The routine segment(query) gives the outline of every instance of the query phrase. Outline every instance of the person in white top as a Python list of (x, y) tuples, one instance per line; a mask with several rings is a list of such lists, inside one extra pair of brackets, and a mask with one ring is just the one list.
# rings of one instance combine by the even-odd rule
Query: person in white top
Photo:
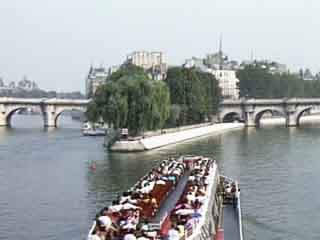
[(195, 200), (195, 196), (193, 192), (188, 192), (187, 196), (186, 197), (187, 200), (189, 204), (193, 203)]
[(124, 236), (124, 240), (136, 240), (137, 239), (135, 235), (133, 233), (129, 233)]
[(103, 225), (107, 231), (112, 225), (112, 221), (110, 217), (108, 216), (100, 216), (98, 219)]
[(178, 229), (177, 230), (175, 226), (169, 230), (168, 233), (168, 240), (178, 240), (180, 239), (180, 235)]
[(123, 206), (122, 204), (116, 204), (118, 205), (113, 205), (108, 207), (108, 211), (112, 213), (119, 212), (122, 210)]

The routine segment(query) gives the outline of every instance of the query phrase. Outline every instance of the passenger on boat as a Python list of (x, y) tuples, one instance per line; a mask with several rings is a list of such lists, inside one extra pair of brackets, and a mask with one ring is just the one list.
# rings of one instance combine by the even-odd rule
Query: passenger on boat
[(156, 199), (151, 196), (151, 194), (144, 194), (140, 201), (146, 204), (151, 204), (154, 208), (158, 208), (158, 205)]
[(119, 202), (120, 204), (125, 203), (128, 199), (132, 198), (131, 197), (132, 192), (130, 191), (126, 191), (128, 192), (124, 192), (122, 196), (120, 197)]
[(109, 213), (113, 213), (120, 212), (122, 210), (123, 206), (123, 205), (119, 203), (120, 202), (116, 200), (112, 202), (112, 205), (107, 208)]
[(137, 239), (135, 235), (134, 236), (134, 231), (131, 231), (125, 235), (123, 239), (124, 240), (136, 240)]
[(107, 235), (107, 234), (104, 224), (99, 221), (97, 221), (96, 224), (94, 232), (90, 237), (89, 239), (92, 240), (105, 240)]
[(112, 221), (110, 217), (108, 216), (103, 216), (105, 215), (98, 217), (97, 221), (96, 219), (97, 226), (101, 236), (99, 237), (103, 240), (108, 236), (111, 237), (113, 237), (116, 232), (118, 232), (118, 230), (114, 223)]
[(179, 228), (178, 228), (176, 224), (173, 224), (173, 225), (169, 231), (168, 232), (168, 236), (167, 240), (179, 240), (180, 238)]
[(195, 200), (195, 193), (193, 192), (188, 192), (186, 196), (186, 201), (187, 199), (188, 204), (192, 204)]
[[(101, 222), (101, 229), (105, 229), (107, 237), (121, 239), (134, 237), (139, 240), (149, 240), (150, 238), (154, 239), (157, 235), (157, 231), (146, 231), (137, 226), (142, 219), (148, 219), (155, 214), (164, 198), (172, 188), (173, 184), (177, 184), (179, 180), (184, 173), (186, 165), (174, 160), (172, 161), (165, 161), (160, 164), (159, 168), (153, 170), (128, 191), (124, 192), (117, 200), (112, 202), (112, 205), (108, 208), (104, 208), (97, 217), (96, 222)], [(102, 230), (100, 235), (104, 235)], [(99, 229), (97, 227), (97, 234)], [(92, 233), (91, 237), (95, 235)]]

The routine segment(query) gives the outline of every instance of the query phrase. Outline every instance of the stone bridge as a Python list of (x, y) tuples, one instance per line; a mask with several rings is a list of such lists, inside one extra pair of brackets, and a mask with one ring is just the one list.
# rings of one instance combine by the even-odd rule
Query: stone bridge
[(264, 113), (268, 112), (272, 113), (277, 113), (285, 118), (287, 127), (295, 126), (299, 126), (301, 116), (306, 113), (315, 112), (320, 112), (320, 98), (290, 98), (292, 99), (287, 98), (285, 99), (253, 99), (231, 100), (225, 100), (220, 104), (219, 113), (218, 117), (221, 122), (225, 122), (229, 119), (240, 119), (245, 122), (246, 126), (251, 127), (259, 126), (260, 120)]
[(61, 114), (63, 112), (67, 110), (76, 110), (80, 111), (85, 112), (88, 104), (90, 100), (59, 99), (55, 98), (49, 99), (30, 99), (18, 98), (0, 97), (0, 126), (10, 126), (11, 118), (13, 114), (19, 110), (28, 108), (33, 107), (39, 107), (41, 110), (44, 122), (44, 127), (57, 127), (57, 122), (58, 118)]

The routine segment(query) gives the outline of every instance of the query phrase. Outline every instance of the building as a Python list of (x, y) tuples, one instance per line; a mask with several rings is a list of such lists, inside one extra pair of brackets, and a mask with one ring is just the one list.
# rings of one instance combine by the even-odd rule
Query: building
[(209, 69), (207, 65), (204, 64), (204, 60), (201, 58), (193, 57), (189, 59), (186, 59), (184, 64), (182, 65), (186, 68), (195, 68), (203, 72), (208, 72)]
[(22, 80), (17, 83), (17, 87), (22, 90), (29, 91), (36, 90), (34, 89), (39, 89), (36, 83), (33, 81), (28, 80), (26, 76), (24, 76)]
[(224, 98), (237, 99), (239, 98), (239, 90), (238, 83), (239, 85), (239, 80), (236, 76), (236, 71), (232, 70), (214, 70), (210, 69), (209, 72), (214, 75), (217, 80), (218, 80), (220, 88), (222, 89), (222, 95)]
[(110, 75), (119, 70), (120, 69), (120, 65), (115, 65), (110, 67), (109, 66), (108, 74)]
[(99, 68), (95, 68), (91, 66), (87, 77), (86, 80), (86, 96), (89, 98), (94, 95), (98, 87), (105, 83), (108, 76), (109, 76), (108, 72), (105, 67), (100, 66)]
[(126, 63), (130, 63), (143, 68), (149, 75), (152, 78), (156, 80), (162, 80), (166, 78), (167, 69), (167, 65), (164, 60), (164, 56), (162, 52), (154, 52), (140, 51), (136, 51), (126, 56), (128, 57), (127, 58)]
[(194, 67), (200, 71), (209, 73), (213, 74), (218, 81), (219, 85), (222, 90), (222, 95), (224, 98), (239, 99), (239, 90), (238, 86), (239, 84), (239, 80), (236, 76), (236, 72), (239, 68), (238, 62), (234, 60), (229, 61), (227, 56), (222, 50), (222, 44), (220, 41), (220, 47), (219, 52), (212, 54), (207, 54), (205, 59), (193, 57), (186, 60), (183, 66), (186, 68), (190, 68)]

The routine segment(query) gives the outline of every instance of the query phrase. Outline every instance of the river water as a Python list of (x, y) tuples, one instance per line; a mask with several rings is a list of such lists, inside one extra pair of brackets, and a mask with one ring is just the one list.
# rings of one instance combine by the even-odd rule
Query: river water
[[(128, 188), (142, 176), (160, 159), (170, 154), (193, 154), (214, 155), (218, 162), (222, 173), (239, 180), (241, 185), (244, 231), (246, 240), (257, 239), (265, 240), (275, 239), (283, 240), (320, 239), (320, 194), (316, 189), (320, 180), (320, 128), (313, 126), (287, 129), (281, 127), (239, 130), (224, 134), (144, 153), (126, 154), (107, 153), (102, 146), (103, 138), (82, 137), (79, 129), (80, 124), (62, 116), (59, 122), (60, 128), (52, 130), (43, 130), (40, 116), (18, 116), (14, 116), (12, 129), (0, 128), (0, 239), (23, 239), (27, 240), (44, 239), (48, 240), (59, 239), (79, 240), (85, 238), (96, 212), (106, 205), (120, 193)], [(97, 166), (96, 171), (89, 169), (93, 161)]]

